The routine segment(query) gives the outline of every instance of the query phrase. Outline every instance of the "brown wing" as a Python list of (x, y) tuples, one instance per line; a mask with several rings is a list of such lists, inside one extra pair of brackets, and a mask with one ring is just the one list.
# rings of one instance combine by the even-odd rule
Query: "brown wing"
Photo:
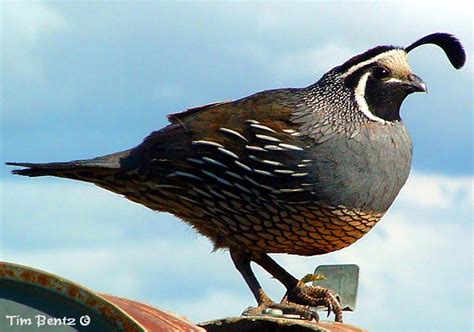
[(141, 170), (171, 182), (174, 177), (178, 184), (184, 176), (189, 181), (204, 181), (207, 186), (219, 188), (223, 185), (242, 187), (251, 187), (256, 190), (275, 193), (282, 192), (303, 192), (307, 190), (300, 185), (305, 183), (307, 161), (305, 149), (308, 143), (305, 138), (300, 136), (297, 126), (290, 122), (291, 115), (297, 104), (297, 89), (281, 89), (265, 91), (236, 101), (215, 103), (188, 110), (182, 113), (170, 115), (171, 124), (159, 131), (153, 133), (139, 146), (132, 153)]
[(298, 89), (278, 89), (265, 91), (258, 93), (236, 101), (218, 102), (190, 109), (181, 113), (172, 114), (168, 117), (172, 123), (180, 123), (187, 129), (200, 136), (206, 136), (217, 134), (221, 127), (230, 127), (243, 133), (247, 125), (248, 120), (258, 121), (262, 125), (274, 127), (277, 132), (292, 127), (292, 125), (289, 121), (295, 106), (292, 100), (295, 99), (294, 91)]
[(173, 123), (177, 123), (181, 122), (181, 120), (186, 118), (198, 112), (204, 111), (207, 109), (233, 102), (230, 100), (227, 101), (215, 102), (187, 109), (187, 110), (182, 112), (169, 114), (167, 117), (170, 122)]

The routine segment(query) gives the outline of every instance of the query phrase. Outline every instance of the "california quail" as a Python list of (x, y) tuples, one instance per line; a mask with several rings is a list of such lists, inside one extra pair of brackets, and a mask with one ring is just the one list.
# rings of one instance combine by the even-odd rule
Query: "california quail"
[[(338, 321), (342, 321), (341, 308), (333, 293), (327, 289), (306, 286), (288, 273), (266, 254), (271, 253), (284, 253), (310, 256), (327, 253), (347, 247), (368, 232), (387, 211), (407, 179), (411, 167), (412, 145), (409, 134), (400, 117), (399, 110), (404, 98), (413, 92), (426, 91), (424, 82), (412, 72), (407, 61), (407, 53), (419, 45), (434, 44), (442, 48), (455, 68), (461, 68), (465, 61), (465, 53), (459, 41), (450, 34), (436, 33), (427, 36), (407, 47), (379, 46), (357, 55), (326, 73), (319, 81), (305, 88), (291, 88), (263, 91), (239, 100), (209, 104), (168, 116), (171, 124), (150, 134), (139, 146), (129, 150), (88, 160), (44, 164), (7, 163), (11, 165), (27, 167), (12, 173), (34, 177), (48, 175), (90, 182), (155, 210), (170, 212), (189, 224), (212, 241), (216, 248), (227, 248), (236, 266), (253, 293), (258, 303), (251, 313), (257, 313), (268, 307), (280, 308), (307, 318), (317, 317), (309, 306), (325, 305), (334, 312)], [(283, 284), (288, 290), (282, 303), (274, 303), (265, 295), (251, 269), (250, 261), (258, 263)]]

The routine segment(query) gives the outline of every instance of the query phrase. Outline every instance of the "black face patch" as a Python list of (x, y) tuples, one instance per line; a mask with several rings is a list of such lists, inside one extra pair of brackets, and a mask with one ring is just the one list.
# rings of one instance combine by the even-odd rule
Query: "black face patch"
[[(388, 82), (387, 77), (380, 78), (372, 73), (368, 78), (365, 90), (365, 99), (369, 107), (369, 109), (375, 116), (388, 121), (400, 120), (400, 108), (403, 101), (409, 93), (402, 83), (394, 82)], [(380, 71), (377, 66), (373, 71)]]

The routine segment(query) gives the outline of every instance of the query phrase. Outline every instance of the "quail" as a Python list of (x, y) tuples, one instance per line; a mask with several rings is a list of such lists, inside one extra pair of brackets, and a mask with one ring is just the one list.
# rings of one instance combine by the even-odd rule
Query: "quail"
[[(385, 214), (406, 181), (410, 171), (412, 155), (412, 140), (400, 116), (401, 103), (410, 93), (427, 91), (425, 83), (410, 70), (407, 53), (420, 45), (433, 44), (442, 48), (453, 66), (458, 69), (464, 65), (466, 56), (461, 44), (453, 35), (433, 32), (407, 47), (378, 46), (355, 56), (324, 74), (316, 83), (303, 88), (288, 88), (263, 91), (238, 100), (214, 103), (169, 115), (170, 125), (152, 133), (140, 144), (132, 149), (91, 159), (56, 163), (7, 163), (14, 166), (23, 166), (12, 173), (33, 177), (47, 175), (85, 181), (114, 192), (154, 210), (170, 212), (193, 227), (197, 232), (209, 238), (217, 249), (227, 249), (235, 266), (256, 298), (257, 306), (249, 310), (249, 314), (257, 314), (269, 308), (277, 308), (289, 313), (297, 314), (306, 319), (319, 319), (312, 307), (324, 305), (335, 314), (335, 321), (342, 321), (342, 309), (333, 291), (315, 286), (307, 286), (276, 263), (268, 254), (283, 253), (308, 256), (329, 253), (349, 246), (369, 231)], [(288, 289), (281, 303), (274, 302), (265, 294), (251, 268), (250, 262), (256, 262)]]

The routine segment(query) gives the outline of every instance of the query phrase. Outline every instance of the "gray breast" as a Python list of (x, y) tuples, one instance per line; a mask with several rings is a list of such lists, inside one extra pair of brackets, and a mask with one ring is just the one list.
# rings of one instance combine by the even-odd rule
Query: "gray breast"
[(410, 172), (412, 153), (412, 142), (407, 129), (401, 121), (390, 124), (367, 123), (361, 125), (359, 134), (351, 139), (345, 133), (337, 134), (330, 139), (313, 147), (311, 154), (314, 161), (312, 174), (315, 194), (324, 201), (328, 201), (334, 205), (343, 205), (347, 207), (373, 212), (385, 212), (390, 206), (406, 181)]

